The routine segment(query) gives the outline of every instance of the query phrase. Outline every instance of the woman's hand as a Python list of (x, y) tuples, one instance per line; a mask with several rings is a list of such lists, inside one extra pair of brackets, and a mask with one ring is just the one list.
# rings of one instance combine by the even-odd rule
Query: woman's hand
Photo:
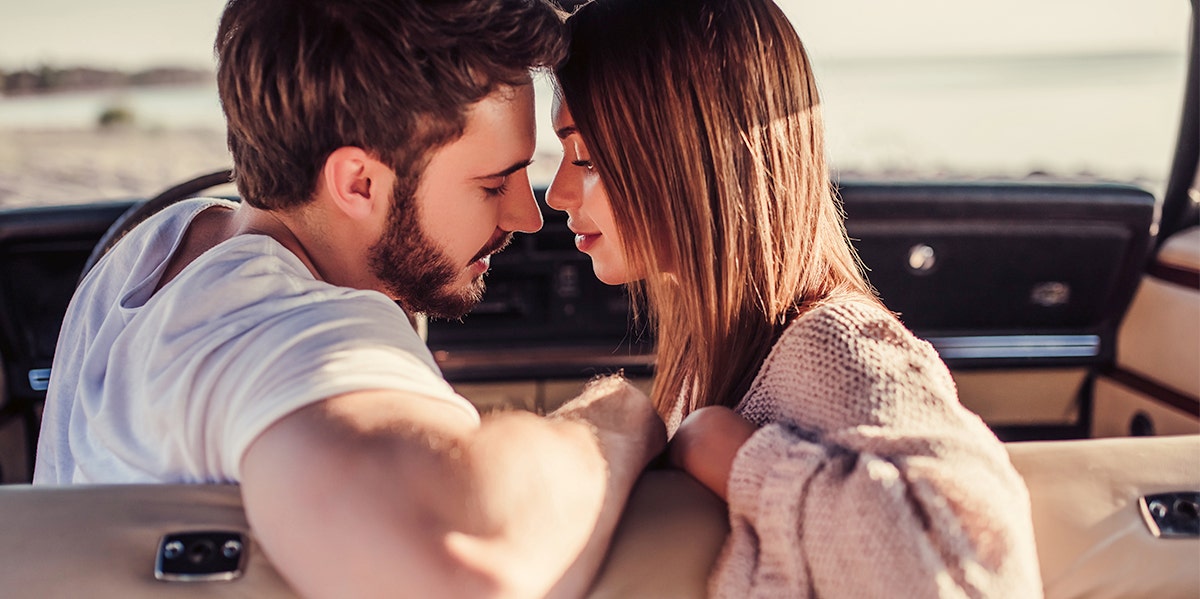
[(739, 449), (757, 429), (753, 424), (730, 409), (722, 406), (709, 406), (696, 410), (684, 419), (668, 447), (668, 461), (676, 467), (683, 469), (723, 499), (727, 499), (727, 485), (733, 461)]

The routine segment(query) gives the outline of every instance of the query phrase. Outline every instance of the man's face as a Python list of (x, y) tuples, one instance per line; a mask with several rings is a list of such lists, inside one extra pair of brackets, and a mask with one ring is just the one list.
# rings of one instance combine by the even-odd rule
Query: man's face
[(413, 197), (404, 197), (402, 186), (397, 186), (384, 236), (370, 249), (370, 267), (390, 295), (408, 310), (445, 318), (459, 318), (480, 302), (491, 257), (508, 243), (514, 231), (534, 233), (542, 226), (541, 215), (533, 195), (526, 170), (535, 150), (535, 122), (532, 84), (514, 88), (502, 88), (469, 108), (464, 133), (459, 139), (434, 151)]

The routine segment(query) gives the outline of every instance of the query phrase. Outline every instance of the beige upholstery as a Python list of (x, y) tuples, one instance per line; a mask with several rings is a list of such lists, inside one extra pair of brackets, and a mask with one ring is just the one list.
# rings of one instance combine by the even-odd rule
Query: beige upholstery
[[(1142, 493), (1200, 489), (1200, 434), (1191, 436), (1018, 443), (1008, 445), (1011, 457), (1030, 487), (1038, 548), (1048, 598), (1168, 597), (1200, 598), (1200, 539), (1156, 539), (1143, 524), (1135, 502)], [(27, 597), (293, 597), (252, 539), (245, 575), (234, 582), (168, 583), (153, 579), (153, 560), (159, 538), (165, 533), (211, 529), (247, 530), (237, 487), (172, 485), (39, 488), (0, 485), (0, 595)], [(688, 477), (676, 471), (647, 472), (636, 488), (591, 598), (702, 598), (708, 573), (728, 531), (723, 503)]]
[[(1131, 371), (1192, 398), (1200, 397), (1200, 290), (1158, 279), (1152, 276), (1145, 276), (1122, 322), (1117, 339), (1117, 363), (1119, 368)], [(1183, 270), (1200, 271), (1200, 226), (1173, 235), (1165, 242), (1157, 259), (1159, 263)]]
[[(157, 581), (152, 573), (158, 540), (166, 533), (206, 530), (248, 531), (237, 486), (165, 485), (132, 485), (53, 488), (9, 485), (0, 487), (0, 596), (43, 597), (103, 597), (144, 598), (233, 597), (262, 598), (295, 596), (252, 539), (244, 576), (232, 582), (181, 583)], [(655, 471), (646, 474), (634, 492), (613, 545), (613, 551), (591, 596), (599, 598), (670, 597), (702, 597), (707, 574), (728, 529), (722, 501), (679, 471)]]
[(678, 598), (704, 598), (708, 575), (729, 530), (725, 503), (682, 471), (654, 471), (646, 474), (636, 487), (612, 545), (608, 559), (589, 597), (593, 599)]
[(153, 573), (156, 552), (161, 535), (171, 532), (213, 530), (248, 531), (237, 486), (166, 485), (136, 485), (52, 488), (13, 485), (0, 487), (0, 597), (95, 597), (150, 598), (233, 597), (262, 598), (295, 596), (265, 559), (257, 545), (251, 540), (245, 575), (234, 582), (206, 583), (169, 583), (156, 580)]
[(1170, 236), (1161, 248), (1157, 256), (1158, 262), (1177, 268), (1193, 271), (1200, 271), (1200, 227), (1193, 227), (1178, 232)]
[(1144, 523), (1136, 501), (1142, 495), (1185, 490), (1200, 491), (1200, 435), (1170, 437), (1097, 439), (1084, 441), (1011, 443), (1008, 447), (1011, 458), (1030, 488), (1036, 539), (1047, 599), (1086, 598), (1200, 598), (1200, 539), (1175, 539), (1155, 538)]
[(1172, 406), (1106, 375), (1100, 375), (1095, 378), (1093, 385), (1093, 399), (1091, 423), (1092, 437), (1124, 437), (1129, 435), (1135, 418), (1140, 417), (1148, 418), (1156, 435), (1177, 435), (1200, 434), (1200, 418), (1176, 407)]
[[(1200, 435), (1013, 443), (1007, 445), (1014, 464), (1025, 479), (1030, 490), (1035, 532), (1047, 599), (1165, 598), (1200, 598), (1200, 539), (1155, 539), (1143, 521), (1136, 502), (1143, 495), (1173, 491), (1200, 491)], [(687, 578), (688, 569), (674, 563), (660, 571), (663, 558), (684, 550), (704, 562), (718, 550), (728, 529), (717, 525), (709, 505), (681, 502), (682, 493), (697, 493), (676, 481), (656, 480), (653, 490), (643, 488), (623, 526), (596, 596), (611, 597), (703, 597), (692, 593), (696, 582)], [(658, 512), (659, 506), (689, 505), (690, 514)], [(693, 519), (697, 527), (680, 534), (680, 519)]]

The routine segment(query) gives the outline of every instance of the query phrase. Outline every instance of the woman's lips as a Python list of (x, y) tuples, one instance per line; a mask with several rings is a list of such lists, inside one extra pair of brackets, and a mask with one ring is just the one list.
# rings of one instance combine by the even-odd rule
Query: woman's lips
[(578, 250), (582, 252), (587, 252), (598, 240), (602, 235), (599, 233), (577, 233), (575, 237), (575, 244)]

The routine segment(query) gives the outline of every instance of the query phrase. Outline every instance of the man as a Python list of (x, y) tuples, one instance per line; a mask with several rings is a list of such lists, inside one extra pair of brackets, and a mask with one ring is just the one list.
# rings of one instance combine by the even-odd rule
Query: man
[(348, 597), (403, 594), (422, 597), (575, 595), (587, 589), (635, 476), (664, 444), (664, 429), (644, 396), (617, 378), (600, 381), (550, 419), (517, 413), (484, 418), (448, 387), (404, 311), (456, 318), (478, 302), (490, 255), (501, 249), (514, 231), (534, 232), (542, 226), (525, 171), (535, 148), (530, 67), (553, 64), (562, 54), (561, 25), (553, 11), (536, 0), (231, 0), (222, 18), (217, 38), (218, 80), (242, 204), (193, 199), (165, 210), (131, 232), (82, 282), (64, 321), (46, 407), (34, 482), (46, 484), (121, 482), (240, 482), (249, 521), (278, 570), (304, 595)]

